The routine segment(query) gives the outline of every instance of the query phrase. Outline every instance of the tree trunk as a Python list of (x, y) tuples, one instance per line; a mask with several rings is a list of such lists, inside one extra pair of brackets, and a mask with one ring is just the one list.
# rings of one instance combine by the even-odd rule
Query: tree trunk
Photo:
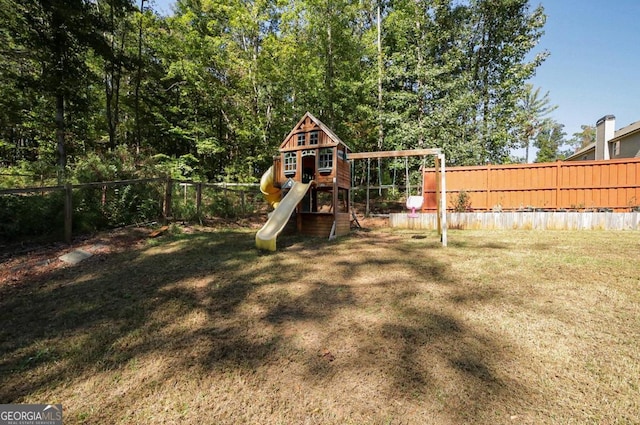
[(422, 16), (420, 12), (420, 4), (418, 0), (416, 0), (416, 32), (418, 41), (416, 48), (417, 62), (416, 66), (417, 80), (416, 78), (417, 85), (416, 89), (417, 91), (417, 119), (418, 135), (417, 146), (422, 147), (424, 143), (423, 136), (423, 120), (425, 100), (424, 95), (426, 84), (423, 68), (424, 57), (423, 56), (423, 48), (425, 47), (423, 43), (424, 37), (422, 26), (420, 20)]
[(384, 139), (383, 116), (383, 89), (382, 85), (383, 75), (383, 63), (381, 39), (381, 9), (378, 3), (377, 12), (377, 18), (378, 64), (378, 150), (382, 150)]
[(141, 61), (142, 53), (143, 19), (145, 0), (140, 0), (140, 19), (139, 23), (138, 46), (138, 64), (135, 88), (135, 137), (136, 153), (139, 154), (141, 141), (141, 135), (139, 107), (139, 94), (141, 82), (141, 73), (142, 65)]
[(327, 16), (328, 20), (327, 25), (327, 49), (326, 53), (327, 57), (326, 81), (325, 86), (328, 92), (327, 99), (327, 105), (328, 109), (327, 114), (329, 121), (329, 127), (335, 129), (334, 95), (334, 65), (333, 50), (332, 27), (333, 10), (329, 5), (327, 12)]
[[(105, 77), (106, 89), (106, 103), (109, 132), (109, 137), (110, 147), (113, 151), (119, 143), (118, 138), (119, 114), (119, 100), (120, 86), (122, 71), (122, 62), (118, 53), (115, 30), (111, 40), (111, 49), (114, 53), (114, 58), (110, 60), (110, 64), (106, 67)], [(126, 32), (122, 31), (120, 43), (120, 51), (124, 52), (126, 39)], [(115, 23), (112, 15), (112, 25), (115, 29)]]
[(56, 134), (58, 158), (58, 183), (63, 183), (65, 176), (66, 160), (65, 141), (64, 108), (64, 95), (59, 91), (56, 95)]
[(109, 139), (109, 146), (112, 150), (115, 146), (115, 125), (114, 125), (112, 109), (113, 91), (112, 87), (113, 81), (113, 74), (106, 70), (105, 71), (105, 110), (108, 127)]

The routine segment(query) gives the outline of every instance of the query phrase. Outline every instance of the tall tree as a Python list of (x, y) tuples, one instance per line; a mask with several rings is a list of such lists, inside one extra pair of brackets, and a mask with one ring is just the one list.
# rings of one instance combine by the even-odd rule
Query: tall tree
[(470, 55), (473, 72), (473, 89), (478, 96), (477, 130), (482, 148), (483, 161), (499, 162), (508, 156), (508, 151), (517, 144), (512, 131), (517, 125), (517, 100), (522, 98), (526, 89), (524, 82), (528, 80), (547, 56), (547, 52), (539, 53), (527, 62), (527, 57), (542, 35), (542, 28), (546, 20), (542, 6), (538, 6), (530, 13), (528, 0), (475, 0), (471, 2), (473, 23)]
[[(53, 155), (57, 147), (61, 167), (68, 155), (124, 145), (137, 146), (143, 153), (199, 165), (209, 179), (251, 179), (271, 161), (279, 143), (303, 112), (312, 111), (356, 150), (442, 147), (452, 165), (502, 161), (522, 134), (524, 82), (544, 59), (544, 53), (529, 59), (544, 22), (544, 12), (523, 0), (177, 0), (172, 17), (153, 15), (146, 0), (35, 0), (24, 4), (15, 0), (0, 0), (0, 39), (6, 47), (0, 54), (2, 85), (0, 101), (2, 152), (33, 159), (33, 149)], [(46, 117), (56, 110), (58, 121)]]
[(387, 115), (390, 143), (395, 146), (414, 147), (426, 145), (442, 147), (452, 162), (458, 164), (473, 164), (504, 161), (517, 140), (514, 131), (517, 126), (517, 101), (522, 95), (524, 84), (547, 55), (543, 52), (527, 62), (527, 56), (539, 39), (544, 21), (544, 14), (541, 6), (530, 12), (527, 0), (479, 0), (462, 3), (446, 0), (399, 0), (387, 18), (389, 31), (385, 39), (387, 54)]
[(540, 88), (533, 89), (532, 84), (526, 84), (523, 95), (520, 100), (519, 119), (520, 119), (518, 132), (522, 141), (521, 145), (525, 150), (525, 162), (529, 162), (529, 152), (531, 143), (536, 141), (539, 133), (544, 129), (549, 126), (548, 114), (557, 109), (557, 105), (551, 105), (548, 91), (541, 98), (540, 93)]
[(65, 141), (65, 109), (68, 103), (81, 101), (86, 79), (91, 76), (85, 61), (88, 50), (92, 49), (97, 53), (108, 57), (111, 53), (103, 35), (107, 28), (105, 22), (100, 16), (96, 3), (85, 0), (37, 0), (26, 4), (20, 4), (16, 8), (22, 24), (20, 30), (16, 35), (16, 40), (32, 52), (33, 57), (42, 65), (41, 88), (53, 97), (55, 102), (55, 114), (56, 140), (58, 157), (59, 179), (63, 180), (67, 159), (67, 151)]
[(132, 33), (130, 17), (134, 9), (129, 0), (104, 0), (97, 2), (106, 25), (105, 39), (109, 45), (111, 54), (106, 57), (97, 57), (103, 61), (95, 72), (102, 71), (104, 88), (105, 115), (108, 132), (109, 148), (114, 150), (118, 143), (118, 133), (121, 116), (120, 105), (122, 83), (127, 71), (131, 69), (131, 56), (128, 52), (128, 43)]
[(535, 162), (552, 162), (564, 158), (561, 148), (565, 143), (565, 138), (566, 134), (563, 129), (564, 125), (550, 119), (548, 119), (543, 121), (540, 127), (540, 131), (536, 135), (534, 142), (534, 145), (538, 150)]
[(140, 102), (140, 89), (142, 82), (142, 69), (143, 63), (142, 58), (143, 44), (144, 22), (145, 0), (140, 0), (138, 27), (137, 50), (137, 65), (135, 82), (134, 99), (135, 127), (135, 143), (137, 152), (140, 152), (141, 138)]
[(574, 133), (568, 143), (571, 146), (576, 149), (579, 149), (587, 146), (590, 144), (595, 142), (596, 138), (596, 130), (595, 126), (585, 125), (581, 125), (581, 131)]

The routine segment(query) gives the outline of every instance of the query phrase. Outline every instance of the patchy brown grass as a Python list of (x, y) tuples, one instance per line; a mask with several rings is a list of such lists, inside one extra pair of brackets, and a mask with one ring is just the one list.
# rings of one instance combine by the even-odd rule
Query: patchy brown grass
[(63, 403), (66, 424), (199, 423), (306, 424), (636, 423), (640, 415), (640, 239), (637, 232), (451, 231), (449, 248), (440, 247), (436, 235), (378, 229), (360, 231), (336, 241), (281, 237), (278, 252), (266, 254), (254, 250), (254, 230), (198, 228), (195, 232), (168, 235), (123, 249), (108, 250), (74, 267), (52, 268), (43, 273), (19, 274), (0, 286), (0, 403)]

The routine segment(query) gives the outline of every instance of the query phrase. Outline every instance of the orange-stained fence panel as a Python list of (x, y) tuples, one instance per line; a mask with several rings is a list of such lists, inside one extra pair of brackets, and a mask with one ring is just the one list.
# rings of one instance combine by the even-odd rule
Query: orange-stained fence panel
[[(469, 196), (472, 211), (539, 209), (555, 210), (562, 209), (612, 209), (618, 211), (626, 211), (640, 206), (640, 158), (604, 161), (559, 162), (551, 163), (495, 165), (468, 167), (446, 167), (447, 208), (452, 210), (461, 191), (465, 191)], [(424, 198), (423, 211), (433, 211), (437, 210), (436, 199), (436, 190), (437, 186), (435, 169), (431, 168), (424, 171)]]
[(437, 186), (436, 174), (435, 170), (429, 173), (424, 173), (424, 188), (428, 187), (433, 189), (429, 197), (424, 197), (424, 200), (422, 210), (426, 210), (437, 211), (437, 198), (436, 194)]

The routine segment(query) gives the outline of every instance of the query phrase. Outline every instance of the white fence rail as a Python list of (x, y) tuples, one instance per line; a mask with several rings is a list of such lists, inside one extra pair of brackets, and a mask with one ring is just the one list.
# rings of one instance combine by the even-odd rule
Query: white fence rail
[[(548, 230), (640, 230), (640, 212), (617, 213), (613, 212), (473, 212), (469, 213), (447, 213), (447, 223), (449, 229), (525, 229)], [(437, 226), (436, 213), (423, 213), (414, 218), (409, 217), (408, 213), (395, 213), (389, 215), (389, 225), (393, 228), (420, 229), (430, 229), (435, 230)]]

